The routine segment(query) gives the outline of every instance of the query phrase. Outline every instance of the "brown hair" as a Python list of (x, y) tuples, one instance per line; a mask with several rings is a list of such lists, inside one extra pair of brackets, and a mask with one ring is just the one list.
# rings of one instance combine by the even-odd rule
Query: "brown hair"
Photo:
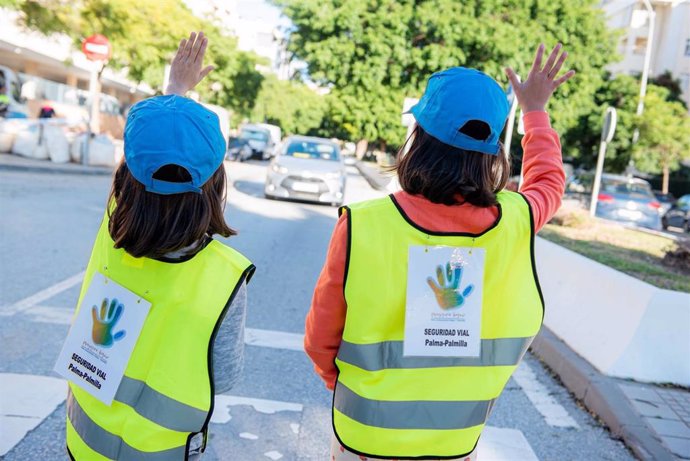
[[(225, 237), (238, 234), (226, 224), (223, 213), (226, 195), (226, 180), (225, 171), (222, 165), (202, 187), (202, 194), (192, 192), (170, 195), (161, 195), (146, 191), (144, 185), (135, 179), (123, 160), (115, 173), (108, 202), (110, 207), (114, 202), (115, 208), (109, 208), (109, 233), (115, 244), (115, 248), (121, 248), (134, 257), (161, 258), (166, 254), (192, 245), (217, 233)], [(191, 180), (188, 171), (176, 165), (166, 165), (154, 174), (154, 178), (174, 182), (183, 182)]]
[[(406, 143), (411, 143), (409, 152), (403, 155), (404, 145), (398, 153), (396, 165), (394, 169), (397, 173), (402, 190), (414, 195), (422, 195), (431, 202), (449, 205), (468, 203), (480, 207), (489, 207), (497, 204), (496, 193), (506, 187), (510, 173), (510, 162), (501, 147), (497, 155), (490, 155), (458, 148), (444, 143), (430, 135), (418, 125)], [(462, 131), (471, 136), (473, 134)]]

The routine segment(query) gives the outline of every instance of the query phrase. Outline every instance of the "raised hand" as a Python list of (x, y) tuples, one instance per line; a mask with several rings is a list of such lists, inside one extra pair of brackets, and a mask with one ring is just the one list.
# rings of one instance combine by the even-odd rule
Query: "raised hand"
[(208, 42), (208, 38), (204, 36), (203, 32), (196, 33), (192, 32), (188, 39), (182, 39), (180, 43), (176, 54), (171, 64), (169, 84), (165, 91), (165, 94), (175, 94), (183, 96), (188, 91), (192, 89), (207, 75), (212, 71), (214, 67), (210, 65), (202, 69), (203, 61)]
[(107, 347), (113, 346), (114, 342), (120, 340), (125, 336), (126, 332), (122, 330), (114, 334), (111, 332), (123, 313), (124, 307), (116, 298), (112, 299), (108, 307), (108, 299), (104, 297), (99, 313), (95, 304), (92, 308), (92, 318), (93, 322), (92, 333), (92, 339), (95, 344)]
[(568, 70), (561, 78), (556, 78), (568, 54), (567, 52), (561, 52), (562, 46), (559, 42), (553, 49), (542, 69), (542, 60), (544, 52), (544, 44), (539, 45), (532, 67), (525, 82), (520, 82), (520, 80), (512, 68), (506, 68), (505, 71), (512, 85), (521, 108), (523, 112), (538, 111), (543, 111), (548, 101), (555, 90), (569, 79), (575, 74), (575, 70)]
[(445, 274), (442, 266), (438, 266), (436, 272), (438, 284), (432, 277), (427, 277), (427, 282), (434, 293), (439, 307), (445, 310), (462, 306), (466, 298), (472, 293), (474, 287), (471, 283), (461, 292), (459, 288), (461, 282), (463, 270), (462, 266), (457, 266), (451, 267), (451, 263), (446, 263)]

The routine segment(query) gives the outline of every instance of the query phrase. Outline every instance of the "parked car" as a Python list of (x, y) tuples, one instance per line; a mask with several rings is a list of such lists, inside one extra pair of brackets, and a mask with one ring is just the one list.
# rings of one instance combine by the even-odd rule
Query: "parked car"
[(242, 162), (248, 160), (252, 158), (254, 154), (253, 148), (250, 146), (248, 138), (234, 138), (230, 137), (228, 144), (228, 149), (226, 155), (226, 159)]
[(676, 198), (670, 193), (664, 194), (663, 192), (655, 190), (653, 192), (657, 200), (660, 204), (660, 208), (659, 211), (662, 216), (668, 211), (676, 200)]
[(251, 158), (256, 158), (264, 160), (269, 159), (273, 154), (275, 143), (273, 140), (271, 130), (267, 127), (256, 124), (248, 124), (241, 127), (239, 136), (235, 139), (231, 139), (228, 147), (227, 158), (231, 160), (245, 161)]
[(347, 175), (346, 170), (338, 145), (329, 140), (321, 138), (301, 136), (291, 136), (286, 139), (277, 155), (272, 160), (268, 168), (264, 192), (267, 198), (278, 198), (303, 200), (328, 203), (338, 207), (343, 202)]
[(282, 132), (280, 126), (264, 123), (256, 123), (255, 126), (261, 128), (268, 130), (272, 146), (266, 153), (268, 158), (273, 157), (278, 150), (282, 139)]
[[(649, 182), (642, 179), (619, 175), (603, 174), (597, 201), (596, 216), (623, 223), (657, 230), (661, 230), (661, 217), (659, 211), (661, 206), (652, 192)], [(567, 193), (580, 196), (583, 202), (588, 206), (590, 201), (594, 174), (590, 173), (579, 173), (570, 178), (566, 188)]]
[(665, 230), (670, 226), (681, 228), (686, 232), (690, 232), (690, 194), (687, 194), (680, 197), (662, 217), (662, 226)]

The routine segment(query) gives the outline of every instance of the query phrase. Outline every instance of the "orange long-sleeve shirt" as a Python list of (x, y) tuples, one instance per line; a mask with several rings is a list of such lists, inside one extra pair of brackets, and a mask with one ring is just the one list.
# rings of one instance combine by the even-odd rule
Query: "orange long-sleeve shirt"
[[(345, 322), (347, 307), (343, 288), (347, 246), (347, 214), (343, 214), (338, 220), (333, 233), (325, 262), (314, 292), (311, 308), (306, 318), (304, 348), (314, 364), (316, 371), (324, 381), (328, 389), (333, 389), (337, 376), (337, 370), (334, 363), (341, 341)], [(536, 233), (553, 216), (560, 206), (565, 184), (565, 176), (562, 163), (560, 141), (557, 133), (552, 129), (547, 112), (529, 112), (524, 115), (525, 135), (522, 142), (524, 152), (523, 161), (524, 180), (521, 191), (531, 204)], [(467, 204), (449, 206), (433, 203), (421, 196), (415, 196), (402, 191), (395, 194), (395, 198), (410, 219), (421, 226), (432, 231), (480, 233), (494, 223), (499, 214), (496, 207), (483, 208)]]

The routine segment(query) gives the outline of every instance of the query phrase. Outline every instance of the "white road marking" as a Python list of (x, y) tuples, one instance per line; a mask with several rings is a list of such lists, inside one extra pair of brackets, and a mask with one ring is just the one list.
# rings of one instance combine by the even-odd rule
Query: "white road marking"
[[(289, 350), (303, 352), (303, 346), (304, 334), (299, 334), (280, 331), (249, 328), (245, 328), (245, 344), (253, 346)], [(74, 308), (55, 307), (43, 305), (35, 305), (22, 310), (22, 315), (26, 316), (31, 321), (38, 323), (70, 325), (74, 314)]]
[(304, 335), (279, 331), (249, 328), (245, 328), (245, 344), (256, 346), (290, 350), (303, 352), (303, 347)]
[(35, 428), (66, 399), (66, 383), (61, 379), (43, 376), (8, 373), (0, 373), (0, 387), (2, 391), (0, 395), (0, 458), (4, 455), (25, 437), (27, 433)]
[(257, 440), (259, 437), (256, 435), (251, 433), (245, 432), (243, 432), (239, 434), (239, 437), (242, 438), (250, 440)]
[(565, 408), (558, 403), (549, 393), (548, 389), (538, 381), (536, 376), (529, 364), (523, 361), (518, 367), (513, 375), (515, 381), (522, 389), (525, 394), (533, 405), (545, 419), (546, 423), (553, 427), (574, 428), (579, 429), (579, 425), (570, 415)]
[(235, 396), (224, 394), (219, 394), (215, 396), (214, 411), (211, 418), (212, 423), (222, 424), (226, 423), (232, 418), (230, 414), (230, 406), (245, 405), (252, 406), (255, 411), (266, 414), (274, 414), (281, 411), (286, 411), (303, 412), (303, 404), (262, 399)]
[(37, 306), (30, 307), (23, 311), (22, 314), (28, 317), (32, 321), (38, 323), (60, 324), (67, 325), (71, 324), (75, 309), (73, 308), (65, 308), (42, 305), (35, 305)]
[(264, 455), (274, 461), (278, 461), (277, 460), (282, 458), (283, 456), (281, 453), (274, 450), (272, 451), (271, 451), (264, 453)]
[(521, 431), (516, 429), (501, 428), (486, 426), (479, 440), (477, 451), (477, 460), (482, 461), (540, 461)]
[(44, 301), (49, 299), (58, 294), (69, 289), (78, 284), (82, 281), (85, 274), (85, 271), (74, 275), (51, 286), (13, 304), (0, 308), (0, 316), (11, 316), (24, 311)]
[(295, 434), (299, 434), (300, 426), (300, 424), (294, 423), (290, 423), (290, 427), (293, 433)]

